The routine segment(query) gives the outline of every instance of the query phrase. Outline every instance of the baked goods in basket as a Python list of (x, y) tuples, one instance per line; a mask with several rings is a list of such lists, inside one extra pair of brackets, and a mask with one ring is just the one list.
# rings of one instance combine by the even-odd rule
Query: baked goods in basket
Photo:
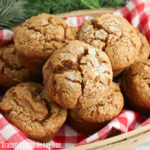
[[(67, 117), (67, 110), (63, 108), (71, 109), (69, 111), (68, 120), (71, 126), (81, 133), (92, 134), (100, 129), (120, 113), (124, 105), (124, 100), (118, 84), (112, 82), (112, 67), (113, 69), (114, 77), (122, 72), (134, 62), (144, 60), (149, 57), (149, 46), (148, 41), (129, 24), (125, 19), (109, 14), (103, 15), (90, 21), (86, 21), (78, 32), (76, 28), (70, 27), (62, 20), (48, 14), (40, 14), (40, 15), (33, 17), (15, 29), (15, 33), (14, 37), (15, 43), (19, 57), (24, 66), (37, 73), (41, 73), (41, 69), (44, 63), (43, 72), (45, 90), (44, 87), (36, 83), (22, 83), (8, 90), (5, 94), (0, 105), (1, 111), (8, 120), (30, 138), (36, 141), (42, 142), (46, 142), (50, 141), (65, 121)], [(137, 110), (149, 110), (148, 100), (144, 96), (140, 99), (143, 101), (143, 105), (139, 104), (135, 101), (132, 103), (136, 109)], [(147, 96), (146, 90), (144, 91), (146, 84), (149, 85), (149, 78), (144, 76), (143, 92)], [(65, 135), (69, 134), (65, 128)], [(74, 40), (77, 36), (80, 41)], [(14, 77), (18, 79), (18, 75)], [(5, 69), (2, 66), (2, 71)], [(131, 89), (132, 93), (135, 91)], [(138, 96), (140, 92), (135, 95)], [(132, 102), (132, 99), (128, 101)], [(19, 82), (24, 82), (23, 80)]]
[(124, 71), (122, 79), (122, 89), (125, 96), (127, 100), (127, 104), (129, 105), (136, 110), (142, 113), (149, 114), (150, 114), (150, 60), (145, 60), (147, 61), (144, 61), (132, 64), (131, 66)]
[(107, 90), (110, 85), (112, 81), (112, 70), (110, 62), (106, 54), (102, 51), (87, 44), (80, 41), (74, 40), (64, 47), (54, 52), (45, 64), (43, 68), (43, 75), (45, 88), (48, 96), (53, 100), (63, 107), (68, 109), (79, 108), (83, 108), (88, 107), (97, 103), (101, 96), (106, 94)]
[(113, 15), (114, 14), (104, 14), (99, 17), (93, 19), (89, 21), (85, 21), (81, 27), (80, 28), (78, 34), (78, 40), (80, 40), (85, 42), (97, 48), (102, 48), (103, 51), (105, 51), (109, 58), (112, 66), (113, 72), (113, 76), (115, 77), (123, 71), (123, 70), (134, 62), (138, 54), (140, 49), (141, 43), (139, 36), (138, 36), (136, 31), (133, 26), (130, 25), (127, 20), (121, 17)]
[(75, 38), (69, 26), (61, 19), (51, 15), (47, 14), (40, 14), (40, 15), (32, 17), (14, 30), (14, 40), (16, 48), (19, 54), (21, 60), (24, 65), (25, 66), (32, 71), (37, 73), (41, 73), (42, 67), (45, 62), (53, 52), (59, 48), (63, 47), (64, 45)]
[(32, 80), (34, 76), (33, 73), (32, 73), (21, 64), (19, 57), (15, 48), (14, 44), (13, 43), (2, 47), (0, 47), (0, 86), (6, 87), (10, 87), (22, 82), (29, 81), (31, 81)]
[(68, 120), (71, 126), (77, 130), (77, 131), (82, 133), (91, 134), (98, 131), (100, 129), (105, 125), (112, 119), (118, 115), (121, 111), (124, 105), (124, 99), (119, 87), (119, 85), (113, 82), (112, 83), (106, 96), (100, 98), (100, 100), (98, 103), (98, 104), (92, 106), (84, 109), (75, 109), (69, 110), (68, 115)]
[(67, 110), (64, 109), (59, 106), (49, 99), (46, 95), (44, 89), (42, 85), (35, 83), (30, 82), (26, 83), (22, 83), (16, 86), (9, 89), (5, 94), (0, 103), (0, 108), (3, 114), (8, 120), (22, 131), (25, 135), (34, 140), (42, 142), (46, 142), (50, 141), (65, 121), (67, 116)]

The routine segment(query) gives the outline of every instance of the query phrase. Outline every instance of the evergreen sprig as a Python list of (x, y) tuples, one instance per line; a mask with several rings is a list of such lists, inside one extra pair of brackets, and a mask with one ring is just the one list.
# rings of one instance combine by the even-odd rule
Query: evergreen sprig
[(56, 0), (27, 0), (28, 4), (26, 5), (24, 9), (25, 9), (26, 14), (29, 16), (34, 16), (41, 13), (50, 13), (50, 9), (53, 2), (54, 1)]
[(24, 8), (23, 10), (24, 6), (28, 3), (24, 0), (0, 0), (0, 29), (6, 28), (10, 28), (14, 26), (19, 23), (23, 22), (26, 18), (26, 14), (24, 12)]
[(6, 28), (10, 28), (24, 21), (30, 17), (42, 13), (47, 13), (54, 14), (66, 12), (83, 9), (90, 9), (106, 7), (120, 7), (124, 5), (123, 3), (129, 0), (0, 0), (0, 29)]
[(25, 8), (26, 12), (28, 12), (28, 14), (32, 16), (32, 15), (36, 15), (42, 12), (48, 13), (55, 14), (66, 12), (72, 11), (75, 10), (86, 9), (90, 9), (106, 7), (112, 7), (117, 8), (122, 7), (127, 0), (28, 0), (29, 3), (28, 4)]
[(85, 9), (87, 7), (85, 6), (81, 3), (81, 0), (64, 0), (66, 1), (62, 0), (52, 0), (51, 6), (50, 9), (50, 13), (58, 14), (59, 13), (67, 12), (81, 9)]

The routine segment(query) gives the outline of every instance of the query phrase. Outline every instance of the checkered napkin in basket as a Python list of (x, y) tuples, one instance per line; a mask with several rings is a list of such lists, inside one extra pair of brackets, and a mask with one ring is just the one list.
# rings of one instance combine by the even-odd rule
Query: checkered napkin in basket
[[(123, 110), (119, 116), (114, 119), (109, 123), (102, 129), (96, 133), (90, 136), (84, 135), (79, 133), (72, 129), (69, 125), (65, 124), (59, 131), (55, 137), (54, 136), (53, 140), (46, 144), (41, 144), (37, 142), (33, 141), (29, 139), (20, 131), (7, 121), (1, 113), (0, 116), (0, 150), (46, 150), (53, 149), (51, 150), (57, 149), (66, 148), (74, 146), (77, 146), (85, 144), (104, 139), (108, 137), (113, 133), (118, 130), (122, 133), (124, 133), (135, 129), (140, 126), (143, 126), (147, 124), (150, 124), (150, 118), (146, 118), (143, 116), (133, 111), (127, 110)], [(147, 37), (150, 42), (150, 0), (130, 0), (126, 6), (116, 12), (115, 11), (115, 15), (119, 15), (126, 18), (132, 25), (140, 29)], [(77, 16), (79, 17), (74, 17), (64, 18), (67, 23), (72, 26), (78, 27), (82, 24), (84, 20), (91, 19), (90, 15), (85, 17), (81, 16)], [(0, 45), (3, 45), (9, 42), (13, 41), (13, 32), (8, 30), (0, 30)]]

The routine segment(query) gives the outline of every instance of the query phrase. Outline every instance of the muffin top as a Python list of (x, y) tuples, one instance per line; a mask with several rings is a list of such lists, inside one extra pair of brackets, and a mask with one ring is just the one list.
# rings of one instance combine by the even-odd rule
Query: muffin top
[(102, 51), (89, 45), (79, 41), (74, 40), (64, 47), (54, 52), (51, 56), (46, 63), (43, 68), (44, 83), (46, 90), (48, 96), (53, 100), (62, 106), (62, 107), (71, 109), (75, 108), (88, 107), (96, 103), (102, 95), (105, 95), (107, 88), (110, 84), (112, 80), (112, 70), (110, 62), (106, 54)]
[(74, 109), (69, 111), (69, 114), (75, 118), (89, 122), (97, 123), (101, 123), (109, 121), (118, 115), (121, 111), (124, 105), (124, 99), (119, 87), (119, 85), (113, 82), (112, 83), (106, 96), (100, 98), (98, 104), (92, 106), (84, 109)]
[(32, 75), (30, 71), (24, 67), (23, 66), (21, 63), (16, 50), (14, 45), (13, 43), (2, 47), (0, 47), (0, 84), (1, 86), (10, 87), (17, 84), (18, 83), (28, 81), (30, 81)]
[(9, 89), (5, 94), (0, 104), (0, 108), (7, 119), (15, 125), (21, 130), (29, 137), (38, 141), (42, 140), (42, 138), (52, 134), (56, 132), (62, 125), (66, 119), (67, 114), (66, 110), (60, 107), (48, 98), (45, 93), (44, 89), (42, 85), (35, 83), (29, 82), (27, 83), (23, 83), (19, 84), (16, 86)]
[(95, 18), (89, 21), (85, 21), (79, 30), (78, 35), (78, 39), (87, 43), (97, 48), (101, 48), (105, 51), (109, 58), (112, 66), (113, 71), (118, 71), (123, 69), (130, 65), (132, 63), (133, 63), (137, 56), (139, 52), (139, 50), (141, 43), (135, 29), (129, 24), (127, 20), (121, 17), (113, 15), (114, 14), (104, 14), (97, 18)]
[(22, 26), (18, 26), (14, 31), (14, 37), (15, 45), (20, 55), (23, 55), (27, 57), (40, 59), (44, 61), (48, 59), (51, 54), (57, 49), (62, 47), (71, 40), (75, 39), (74, 38), (70, 28), (63, 20), (52, 15), (46, 14), (39, 14), (39, 15), (32, 17), (21, 25)]
[(132, 64), (129, 68), (126, 69), (123, 75), (122, 80), (122, 88), (125, 95), (129, 100), (130, 101), (135, 104), (139, 106), (140, 107), (145, 108), (149, 108), (150, 110), (150, 60), (145, 60), (147, 61), (144, 61)]

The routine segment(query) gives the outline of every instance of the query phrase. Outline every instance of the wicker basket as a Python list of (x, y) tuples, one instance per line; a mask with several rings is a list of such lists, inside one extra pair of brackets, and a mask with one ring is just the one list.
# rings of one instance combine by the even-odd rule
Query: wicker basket
[[(142, 127), (130, 132), (115, 136), (104, 140), (85, 145), (72, 148), (67, 149), (69, 150), (105, 150), (126, 150), (138, 145), (139, 145), (148, 141), (150, 141), (150, 125), (145, 125), (147, 126)], [(83, 10), (75, 11), (67, 13), (66, 13), (55, 15), (61, 18), (69, 17), (74, 16), (98, 16), (105, 13), (112, 13), (117, 9), (109, 8), (100, 8), (102, 9), (87, 10)]]

